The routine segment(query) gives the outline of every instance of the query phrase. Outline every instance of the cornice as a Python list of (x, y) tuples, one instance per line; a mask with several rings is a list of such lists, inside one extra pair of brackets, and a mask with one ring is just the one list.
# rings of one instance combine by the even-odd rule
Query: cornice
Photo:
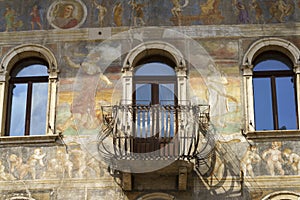
[[(279, 37), (300, 36), (300, 23), (278, 23), (276, 24), (254, 24), (232, 25), (205, 25), (183, 26), (157, 27), (155, 28), (169, 29), (174, 30), (194, 39), (219, 38), (241, 38), (264, 37)], [(0, 32), (0, 45), (10, 44), (18, 44), (30, 41), (31, 42), (43, 44), (49, 43), (66, 42), (79, 41), (102, 40), (109, 39), (113, 35), (133, 29), (132, 27), (106, 27), (102, 28), (88, 28), (65, 30), (42, 30), (11, 32)], [(148, 29), (152, 27), (144, 27)], [(143, 27), (138, 27), (142, 30)]]

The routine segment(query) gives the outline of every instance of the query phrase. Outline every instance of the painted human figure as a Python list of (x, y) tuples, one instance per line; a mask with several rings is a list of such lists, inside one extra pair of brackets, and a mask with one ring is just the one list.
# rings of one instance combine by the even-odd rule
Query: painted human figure
[(145, 23), (143, 19), (144, 18), (144, 14), (143, 9), (144, 5), (142, 4), (138, 4), (134, 1), (136, 0), (131, 0), (127, 3), (132, 7), (134, 20), (134, 25), (136, 26), (138, 25), (138, 21), (139, 19), (140, 23), (142, 26), (146, 24)]
[(37, 5), (34, 5), (30, 14), (31, 18), (31, 26), (33, 31), (34, 29), (35, 24), (37, 24), (40, 30), (41, 28), (42, 30), (41, 19), (41, 18), (38, 7)]
[(254, 9), (255, 15), (255, 19), (257, 23), (262, 22), (264, 22), (263, 16), (263, 12), (262, 9), (257, 1), (258, 0), (252, 0), (251, 5), (250, 3), (250, 7), (253, 11)]
[(2, 165), (2, 161), (0, 161), (0, 180), (5, 180), (3, 181), (11, 180), (15, 180), (15, 178), (10, 174), (5, 172), (5, 168), (3, 164)]
[(100, 27), (104, 26), (103, 25), (104, 18), (107, 12), (107, 8), (102, 4), (98, 4), (97, 5), (96, 0), (93, 1), (93, 2), (96, 8), (97, 10), (98, 8), (98, 22)]
[(269, 9), (269, 10), (271, 17), (268, 21), (269, 22), (273, 20), (274, 19), (278, 21), (279, 22), (284, 22), (286, 17), (294, 13), (295, 7), (294, 8), (294, 3), (290, 1), (278, 0), (274, 2), (272, 2), (272, 3)]
[(10, 173), (18, 177), (20, 178), (18, 179), (24, 179), (24, 178), (30, 171), (30, 166), (27, 164), (23, 163), (23, 162), (22, 158), (19, 157), (15, 154), (11, 154), (9, 158), (10, 166)]
[(38, 149), (35, 149), (33, 154), (29, 157), (28, 164), (30, 166), (29, 171), (31, 174), (33, 179), (36, 179), (36, 167), (39, 163), (40, 166), (44, 166), (43, 158), (44, 158), (46, 154), (45, 153), (43, 154), (41, 149), (40, 148), (36, 148)]
[(274, 176), (275, 174), (275, 169), (277, 170), (280, 175), (284, 175), (285, 172), (284, 171), (282, 167), (282, 163), (284, 162), (282, 158), (282, 154), (280, 150), (279, 150), (281, 146), (281, 142), (278, 142), (274, 141), (276, 142), (272, 142), (272, 147), (264, 151), (262, 155), (262, 159), (266, 161), (267, 165), (267, 168), (271, 176)]
[(6, 23), (6, 31), (8, 31), (12, 29), (14, 29), (15, 17), (15, 11), (9, 6), (7, 7), (6, 8), (6, 12), (5, 10), (4, 16)]
[(73, 163), (69, 160), (69, 154), (66, 153), (60, 149), (59, 148), (56, 152), (56, 157), (48, 161), (47, 166), (47, 170), (45, 170), (42, 178), (46, 179), (53, 178), (62, 178), (60, 177), (72, 178)]
[(283, 156), (287, 158), (288, 160), (288, 162), (287, 162), (292, 168), (296, 173), (298, 175), (300, 175), (300, 156), (297, 154), (293, 152), (292, 151), (291, 149), (287, 148), (283, 150)]
[(70, 179), (72, 176), (73, 164), (70, 160), (69, 158), (69, 154), (66, 153), (61, 150), (57, 150), (56, 154), (56, 158), (59, 165), (60, 166), (62, 167), (60, 172), (64, 175), (66, 171), (68, 176)]
[(226, 78), (221, 74), (219, 70), (215, 69), (215, 68), (211, 63), (208, 67), (207, 85), (208, 87), (208, 97), (211, 110), (211, 115), (214, 120), (216, 120), (216, 125), (221, 127), (225, 127), (226, 125), (224, 120), (222, 116), (227, 113), (228, 113), (229, 108), (228, 107), (228, 103), (227, 99), (225, 85), (229, 83), (228, 82)]
[(120, 26), (122, 26), (122, 20), (123, 8), (121, 3), (119, 2), (117, 3), (116, 4), (113, 9), (113, 18), (115, 25), (119, 27)]
[(68, 127), (73, 124), (74, 119), (78, 124), (79, 126), (88, 129), (92, 129), (97, 127), (98, 123), (96, 118), (95, 107), (95, 96), (94, 91), (90, 88), (91, 84), (97, 85), (99, 78), (104, 81), (108, 85), (112, 85), (111, 81), (101, 72), (101, 68), (91, 61), (87, 61), (80, 64), (74, 63), (69, 57), (65, 57), (65, 60), (68, 65), (73, 68), (80, 68), (82, 69), (80, 78), (82, 78), (81, 82), (81, 86), (80, 93), (76, 96), (74, 98), (73, 104), (71, 110), (72, 116), (66, 120), (64, 124), (58, 127), (59, 130), (64, 131)]
[(66, 4), (64, 5), (63, 6), (63, 12), (59, 12), (58, 14), (52, 22), (55, 25), (60, 28), (65, 29), (71, 28), (75, 27), (78, 23), (78, 21), (73, 15), (73, 14), (75, 7), (73, 4)]
[(255, 146), (249, 146), (243, 157), (242, 157), (240, 165), (241, 165), (241, 169), (243, 172), (245, 177), (246, 175), (247, 177), (247, 173), (252, 177), (254, 177), (253, 166), (251, 165), (259, 163), (261, 160), (260, 156), (257, 153), (257, 147)]
[(188, 5), (189, 1), (190, 0), (185, 0), (185, 2), (182, 6), (179, 2), (179, 0), (172, 0), (173, 5), (173, 9), (172, 7), (171, 11), (174, 17), (178, 17), (182, 15), (182, 9)]
[(245, 5), (239, 0), (234, 0), (233, 3), (233, 5), (237, 12), (239, 23), (248, 23), (250, 22), (250, 18), (249, 17), (248, 12)]

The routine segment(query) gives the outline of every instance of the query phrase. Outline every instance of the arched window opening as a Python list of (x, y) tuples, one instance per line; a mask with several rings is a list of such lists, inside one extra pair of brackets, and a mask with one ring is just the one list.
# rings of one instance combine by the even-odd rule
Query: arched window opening
[(287, 56), (280, 52), (276, 51), (266, 51), (258, 56), (253, 63), (254, 66), (253, 71), (253, 85), (254, 107), (255, 130), (293, 130), (298, 128), (297, 119), (296, 86), (296, 77), (293, 68), (292, 61)]
[(47, 127), (47, 116), (48, 94), (48, 79), (49, 79), (47, 63), (43, 60), (38, 58), (28, 58), (20, 61), (16, 63), (10, 72), (10, 78), (8, 88), (8, 93), (6, 125), (6, 129), (5, 134), (8, 136), (41, 135), (45, 135)]

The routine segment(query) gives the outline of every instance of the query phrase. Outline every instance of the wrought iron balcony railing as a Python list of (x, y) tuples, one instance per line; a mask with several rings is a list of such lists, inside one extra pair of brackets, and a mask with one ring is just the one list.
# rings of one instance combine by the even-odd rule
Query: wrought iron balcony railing
[(209, 105), (129, 105), (125, 105), (103, 106), (102, 109), (104, 127), (100, 136), (99, 150), (107, 159), (126, 160), (133, 160), (142, 159), (146, 160), (153, 159), (191, 159), (201, 152), (209, 141), (210, 137), (206, 137), (209, 123)]

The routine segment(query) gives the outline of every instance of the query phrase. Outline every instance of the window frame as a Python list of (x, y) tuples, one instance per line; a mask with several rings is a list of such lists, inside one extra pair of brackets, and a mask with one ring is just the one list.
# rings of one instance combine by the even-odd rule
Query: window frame
[[(12, 69), (10, 74), (10, 78), (8, 82), (8, 89), (7, 112), (6, 119), (10, 119), (10, 120), (6, 120), (5, 132), (5, 136), (12, 136), (8, 133), (10, 133), (11, 116), (11, 112), (13, 105), (12, 106), (13, 94), (12, 96), (13, 89), (13, 85), (16, 84), (26, 84), (27, 88), (26, 96), (27, 96), (25, 108), (25, 120), (24, 135), (26, 136), (31, 135), (30, 132), (31, 117), (33, 97), (33, 84), (36, 83), (48, 83), (49, 77), (49, 75), (45, 76), (32, 76), (18, 77), (16, 76), (20, 71), (21, 70), (31, 66), (32, 65), (37, 64), (42, 65), (46, 67), (48, 72), (48, 64), (44, 61), (38, 58), (33, 57), (24, 60), (20, 60)], [(12, 74), (16, 71), (18, 71), (14, 74)], [(48, 98), (47, 101), (48, 103)]]
[(122, 71), (122, 86), (123, 84), (122, 103), (125, 104), (132, 104), (133, 102), (134, 75), (136, 67), (142, 64), (148, 63), (154, 61), (158, 61), (166, 64), (170, 66), (174, 66), (176, 81), (177, 85), (175, 85), (177, 94), (177, 102), (180, 102), (182, 104), (186, 104), (188, 99), (187, 94), (187, 77), (188, 72), (185, 60), (181, 52), (172, 45), (168, 43), (160, 41), (152, 41), (150, 42), (146, 42), (139, 45), (134, 48), (129, 52), (124, 60)]
[[(150, 84), (151, 86), (151, 101), (150, 103), (151, 105), (160, 104), (159, 99), (159, 84), (173, 84), (174, 86), (174, 105), (176, 105), (178, 104), (178, 100), (177, 96), (178, 92), (176, 74), (172, 75), (166, 75), (156, 76), (150, 75), (152, 76), (142, 75), (144, 76), (139, 75), (135, 75), (135, 73), (137, 69), (134, 70), (133, 79), (133, 86), (132, 91), (133, 89), (133, 95), (132, 100), (133, 98), (133, 104), (136, 104), (136, 98), (135, 100), (136, 95), (136, 91), (135, 89), (137, 84)], [(167, 64), (166, 64), (168, 67), (173, 68), (174, 72), (175, 72), (174, 68), (171, 66)], [(149, 63), (145, 63), (145, 64), (156, 63), (154, 62), (147, 62)], [(160, 63), (163, 63), (161, 62), (157, 61)]]
[[(19, 142), (29, 143), (39, 142), (37, 143), (45, 142), (52, 142), (56, 141), (57, 134), (55, 127), (55, 113), (56, 107), (57, 91), (58, 75), (59, 71), (57, 67), (57, 63), (54, 54), (47, 48), (41, 45), (33, 44), (24, 44), (13, 48), (4, 56), (0, 64), (1, 68), (0, 73), (0, 132), (1, 130), (0, 139), (1, 143), (6, 144), (14, 144), (18, 143), (18, 140), (22, 140)], [(48, 67), (48, 100), (47, 105), (46, 126), (47, 124), (45, 135), (41, 135), (29, 136), (30, 140), (24, 139), (28, 136), (7, 136), (6, 129), (8, 111), (7, 107), (9, 99), (8, 98), (10, 74), (14, 67), (21, 63), (19, 62), (29, 59), (39, 59), (43, 61)]]
[[(300, 51), (295, 45), (288, 41), (280, 38), (263, 38), (253, 43), (246, 52), (242, 61), (243, 86), (244, 94), (244, 117), (245, 121), (244, 128), (244, 132), (248, 139), (258, 140), (271, 139), (287, 139), (291, 138), (300, 137), (299, 132), (299, 119), (300, 85), (300, 66), (299, 59)], [(253, 81), (255, 62), (256, 58), (268, 51), (276, 51), (282, 53), (290, 59), (292, 63), (292, 71), (295, 77), (295, 85), (296, 110), (297, 115), (296, 117), (298, 126), (297, 130), (255, 130), (254, 95), (253, 85)]]
[[(257, 61), (259, 62), (254, 61), (253, 80), (254, 82), (254, 79), (265, 78), (269, 78), (270, 84), (270, 90), (272, 106), (273, 120), (272, 119), (274, 128), (269, 130), (269, 131), (276, 130), (280, 130), (279, 123), (279, 108), (280, 106), (278, 101), (277, 100), (278, 95), (277, 92), (278, 92), (276, 88), (277, 84), (277, 78), (290, 77), (294, 79), (293, 86), (294, 84), (294, 93), (295, 103), (296, 113), (295, 111), (296, 116), (295, 117), (297, 129), (299, 128), (298, 119), (297, 109), (298, 105), (296, 99), (297, 94), (296, 85), (295, 81), (296, 79), (295, 73), (293, 72), (292, 65), (291, 63), (287, 64), (288, 63), (284, 64), (289, 68), (291, 69), (287, 70), (271, 70), (259, 71), (255, 71), (255, 67), (260, 63), (267, 60), (273, 60), (280, 61), (279, 57), (284, 57), (288, 59), (285, 55), (277, 51), (267, 51), (257, 56), (257, 58), (261, 60)], [(266, 58), (260, 59), (261, 57), (266, 57), (265, 55), (270, 58)], [(253, 93), (253, 98), (255, 102), (255, 96)], [(273, 57), (270, 56), (272, 53)], [(292, 130), (296, 130), (294, 129), (289, 129)], [(254, 86), (253, 89), (254, 91)], [(255, 107), (254, 110), (255, 112)]]

